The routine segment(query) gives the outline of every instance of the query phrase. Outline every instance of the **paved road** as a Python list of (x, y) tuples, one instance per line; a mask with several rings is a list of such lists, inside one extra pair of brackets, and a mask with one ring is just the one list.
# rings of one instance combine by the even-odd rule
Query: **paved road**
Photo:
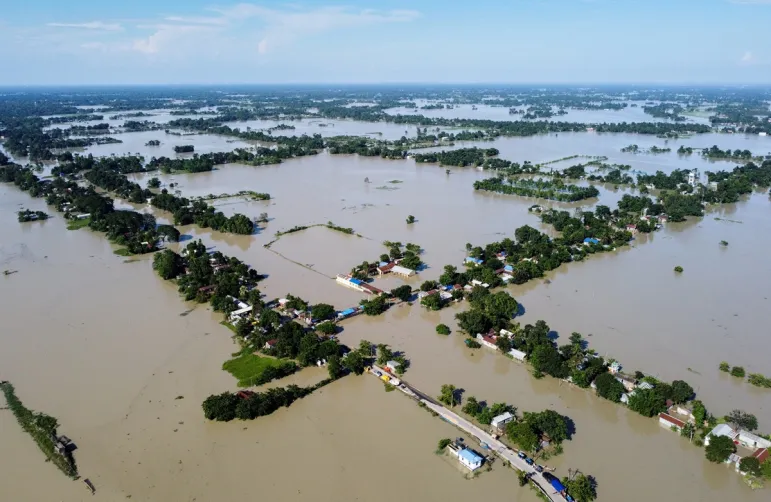
[[(481, 442), (487, 444), (491, 451), (508, 462), (516, 469), (529, 473), (532, 480), (540, 487), (542, 492), (552, 501), (560, 501), (565, 500), (560, 494), (556, 493), (549, 482), (531, 466), (518, 456), (518, 453), (479, 427), (448, 409), (427, 395), (401, 380), (400, 390), (413, 397), (454, 425), (475, 437)], [(373, 370), (384, 371), (380, 368), (373, 365)]]

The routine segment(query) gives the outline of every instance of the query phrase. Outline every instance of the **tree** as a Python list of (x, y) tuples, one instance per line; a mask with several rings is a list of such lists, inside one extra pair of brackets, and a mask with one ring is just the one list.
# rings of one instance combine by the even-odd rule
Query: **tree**
[(596, 489), (596, 483), (591, 476), (586, 476), (582, 474), (578, 474), (572, 479), (562, 479), (568, 493), (578, 502), (592, 502), (597, 498)]
[(745, 457), (740, 460), (739, 468), (741, 472), (756, 476), (760, 476), (762, 472), (761, 465), (758, 459), (754, 457)]
[(647, 417), (651, 417), (666, 410), (666, 403), (664, 397), (654, 389), (638, 389), (630, 395), (628, 404), (629, 408)]
[(328, 359), (327, 364), (327, 368), (329, 373), (329, 377), (334, 380), (342, 376), (343, 372), (343, 368), (340, 357), (337, 355), (333, 355)]
[(720, 363), (719, 368), (721, 371), (725, 372), (729, 372), (730, 370), (730, 364), (724, 361)]
[(596, 378), (594, 382), (597, 388), (597, 395), (614, 402), (619, 402), (622, 394), (624, 393), (624, 387), (611, 373), (602, 373)]
[(560, 414), (553, 410), (545, 410), (538, 413), (525, 413), (523, 420), (529, 424), (538, 434), (547, 434), (556, 444), (570, 438), (570, 434), (568, 418)]
[(531, 425), (523, 421), (521, 422), (509, 422), (506, 427), (506, 433), (508, 438), (522, 449), (526, 451), (535, 452), (539, 445), (539, 439), (537, 434), (533, 429)]
[(442, 451), (443, 450), (452, 442), (451, 439), (447, 438), (442, 438), (444, 439), (439, 440), (437, 447), (438, 451)]
[(429, 309), (430, 310), (437, 311), (441, 309), (443, 305), (443, 301), (440, 296), (438, 292), (425, 296), (421, 301), (421, 305)]
[(352, 351), (347, 354), (341, 361), (343, 367), (357, 375), (361, 375), (364, 371), (365, 367), (365, 362), (361, 354), (356, 351)]
[(414, 253), (410, 251), (404, 252), (404, 256), (400, 262), (399, 265), (409, 269), (416, 270), (420, 268), (423, 264), (420, 258)]
[(326, 321), (316, 325), (316, 330), (320, 333), (326, 335), (332, 335), (337, 332), (337, 328), (335, 324), (331, 321)]
[(472, 309), (467, 311), (456, 314), (456, 318), (461, 329), (473, 336), (479, 333), (487, 333), (493, 325), (488, 318), (483, 313), (476, 309)]
[(431, 280), (427, 280), (422, 283), (420, 287), (420, 291), (427, 292), (432, 290), (438, 288), (439, 284), (435, 281)]
[(687, 382), (679, 380), (672, 381), (672, 398), (673, 402), (678, 404), (687, 401), (692, 398), (694, 394), (694, 390)]
[(160, 276), (165, 280), (173, 279), (174, 278), (181, 274), (184, 269), (184, 262), (181, 256), (170, 250), (166, 249), (156, 254), (153, 259), (153, 267)]
[(160, 236), (171, 242), (178, 242), (181, 235), (178, 229), (171, 225), (159, 225), (156, 229), (156, 233)]
[(360, 340), (359, 346), (357, 350), (363, 358), (368, 359), (372, 357), (373, 353), (373, 344), (367, 340)]
[(461, 403), (457, 392), (457, 388), (453, 385), (449, 384), (443, 384), (441, 388), (441, 393), (438, 400), (448, 406), (452, 407)]
[(448, 285), (455, 284), (457, 279), (458, 273), (456, 267), (451, 265), (445, 265), (443, 274), (439, 276), (439, 281), (441, 284)]
[(238, 404), (239, 398), (235, 395), (228, 392), (217, 395), (211, 395), (204, 401), (202, 405), (205, 417), (210, 420), (223, 421), (229, 421), (236, 418), (236, 407)]
[(745, 374), (745, 370), (743, 367), (735, 366), (731, 369), (731, 370), (730, 374), (735, 377), (742, 378), (744, 378)]
[(363, 307), (363, 311), (366, 315), (373, 316), (379, 315), (387, 310), (387, 306), (385, 296), (381, 295), (369, 300), (364, 300), (360, 303)]
[(333, 318), (335, 315), (335, 310), (333, 306), (328, 304), (322, 303), (314, 305), (311, 309), (311, 315), (312, 319), (317, 320), (325, 320)]
[(753, 415), (737, 409), (732, 411), (730, 414), (725, 417), (726, 422), (733, 424), (736, 428), (742, 428), (751, 431), (756, 430), (758, 426), (757, 418)]
[(159, 188), (161, 185), (161, 181), (156, 177), (154, 177), (149, 180), (147, 184), (148, 188)]
[(463, 412), (475, 418), (482, 410), (482, 406), (474, 396), (469, 396), (466, 400), (466, 402), (462, 409)]
[(681, 428), (680, 435), (685, 438), (692, 439), (694, 434), (695, 434), (696, 430), (695, 426), (689, 422), (688, 422)]
[(377, 344), (377, 364), (380, 366), (386, 365), (388, 361), (393, 360), (394, 356), (393, 352), (388, 345), (384, 344)]
[(407, 223), (409, 224), (413, 224), (416, 220), (414, 216), (413, 215), (409, 215), (406, 220)]
[(408, 285), (404, 285), (398, 287), (391, 290), (390, 293), (393, 297), (397, 298), (403, 301), (407, 301), (411, 298), (412, 294), (412, 287)]
[(674, 271), (677, 273), (682, 273), (684, 270), (682, 266), (676, 266), (675, 268), (674, 266)]
[(692, 410), (694, 417), (694, 421), (697, 426), (701, 427), (705, 421), (707, 413), (704, 404), (699, 400), (694, 400), (692, 403)]
[(440, 324), (436, 326), (436, 333), (438, 334), (445, 335), (449, 335), (451, 332), (450, 328), (446, 325), (444, 324)]
[(708, 460), (715, 463), (721, 463), (728, 459), (728, 457), (736, 451), (736, 448), (732, 440), (726, 436), (718, 436), (716, 437), (712, 436), (710, 442), (705, 449), (705, 455)]
[(381, 254), (379, 258), (381, 262), (386, 262), (386, 263), (390, 261), (390, 258), (388, 254)]

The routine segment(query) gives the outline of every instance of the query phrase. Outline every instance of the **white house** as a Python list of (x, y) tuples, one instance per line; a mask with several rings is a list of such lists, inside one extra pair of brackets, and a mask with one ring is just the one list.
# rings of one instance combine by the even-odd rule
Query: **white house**
[(704, 438), (704, 444), (705, 446), (709, 445), (712, 437), (724, 436), (729, 437), (732, 441), (735, 440), (739, 433), (726, 424), (719, 424)]
[(510, 355), (515, 359), (519, 361), (524, 361), (526, 357), (526, 353), (515, 349), (511, 349), (508, 353)]
[(481, 467), (483, 462), (483, 458), (474, 451), (467, 448), (464, 448), (458, 452), (458, 458), (461, 464), (470, 470), (475, 470)]
[(479, 342), (484, 346), (493, 350), (498, 350), (496, 342), (497, 338), (489, 335), (485, 335), (480, 333), (476, 337)]
[(414, 270), (398, 265), (396, 265), (391, 268), (391, 273), (397, 275), (405, 277), (410, 277), (416, 274)]
[(493, 418), (491, 422), (491, 426), (495, 429), (502, 431), (507, 423), (511, 422), (515, 418), (513, 414), (509, 412), (506, 412)]
[(674, 428), (679, 432), (685, 426), (685, 422), (665, 413), (659, 413), (659, 423), (663, 426), (669, 428)]

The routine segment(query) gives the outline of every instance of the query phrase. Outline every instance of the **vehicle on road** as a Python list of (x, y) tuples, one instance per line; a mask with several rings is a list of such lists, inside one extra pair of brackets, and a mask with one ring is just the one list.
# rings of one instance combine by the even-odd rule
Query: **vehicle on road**
[(533, 459), (529, 458), (525, 458), (525, 462), (529, 465), (534, 465), (534, 463)]
[(523, 452), (522, 451), (518, 452), (518, 454), (519, 458), (523, 459), (527, 458), (526, 454)]

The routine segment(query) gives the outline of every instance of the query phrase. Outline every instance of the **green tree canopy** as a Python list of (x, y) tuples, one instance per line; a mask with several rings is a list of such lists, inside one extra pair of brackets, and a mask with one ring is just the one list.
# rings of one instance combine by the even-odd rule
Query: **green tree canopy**
[(721, 463), (728, 459), (728, 457), (736, 451), (736, 448), (732, 440), (726, 436), (712, 436), (710, 442), (705, 449), (705, 455), (708, 460), (715, 463)]
[(181, 256), (171, 250), (165, 249), (155, 254), (153, 258), (153, 267), (162, 279), (167, 280), (177, 277), (184, 269), (184, 261)]
[(322, 303), (314, 305), (311, 309), (311, 315), (312, 319), (317, 320), (325, 320), (333, 318), (335, 315), (335, 310), (333, 306), (328, 304)]
[(539, 445), (539, 436), (529, 423), (523, 421), (521, 422), (509, 422), (506, 427), (506, 433), (508, 438), (522, 449), (531, 452), (535, 452)]
[(613, 375), (609, 373), (602, 373), (596, 378), (594, 382), (597, 388), (597, 394), (604, 398), (614, 402), (619, 402), (621, 397), (625, 390), (623, 385), (615, 379)]
[(578, 502), (592, 502), (597, 498), (596, 487), (596, 483), (591, 476), (586, 476), (582, 474), (578, 474), (572, 479), (564, 479), (563, 482), (569, 494)]

